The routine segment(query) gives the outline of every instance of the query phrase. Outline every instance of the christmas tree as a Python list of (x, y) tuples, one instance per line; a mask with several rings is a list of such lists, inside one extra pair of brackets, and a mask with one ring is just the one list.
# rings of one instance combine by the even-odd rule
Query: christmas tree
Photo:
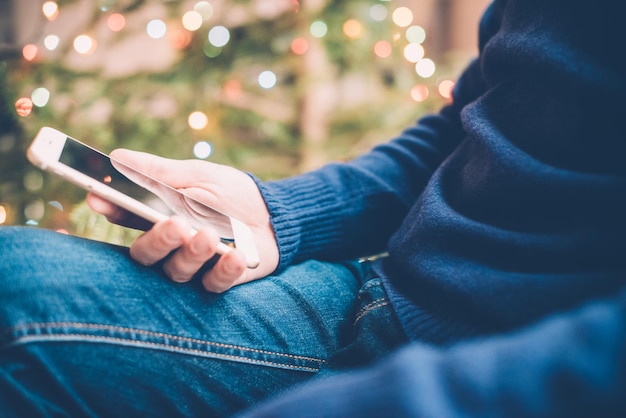
[(37, 23), (34, 37), (12, 48), (1, 49), (0, 80), (2, 84), (0, 148), (0, 224), (37, 224), (47, 228), (64, 229), (76, 234), (124, 242), (127, 233), (113, 230), (83, 206), (84, 192), (29, 165), (24, 156), (25, 147), (41, 126), (49, 125), (106, 152), (121, 146), (174, 158), (198, 158), (235, 166), (266, 179), (282, 177), (311, 169), (331, 160), (348, 159), (397, 134), (399, 130), (448, 100), (459, 61), (429, 55), (426, 30), (418, 24), (417, 9), (386, 1), (365, 0), (337, 1), (182, 1), (101, 0), (94, 2), (48, 1), (36, 9), (17, 1), (4, 15)]

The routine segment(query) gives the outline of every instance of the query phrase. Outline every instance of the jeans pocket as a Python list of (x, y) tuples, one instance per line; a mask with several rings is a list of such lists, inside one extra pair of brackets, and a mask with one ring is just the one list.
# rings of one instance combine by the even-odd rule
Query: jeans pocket
[(337, 370), (361, 366), (382, 358), (399, 346), (408, 341), (406, 336), (396, 316), (380, 278), (372, 278), (364, 283), (359, 291), (357, 304), (346, 334), (350, 337), (339, 350), (330, 357), (328, 364), (328, 370)]

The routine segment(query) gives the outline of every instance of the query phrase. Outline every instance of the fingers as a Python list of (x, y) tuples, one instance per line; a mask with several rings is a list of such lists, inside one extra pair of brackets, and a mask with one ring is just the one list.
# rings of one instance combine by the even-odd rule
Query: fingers
[[(193, 279), (216, 254), (217, 245), (220, 241), (216, 232), (210, 228), (204, 228), (194, 234), (186, 222), (181, 217), (173, 217), (165, 221), (157, 223), (153, 228), (139, 237), (130, 248), (130, 253), (133, 259), (144, 265), (152, 265), (164, 259), (163, 269), (167, 276), (174, 281), (182, 283)], [(220, 256), (213, 267), (202, 273), (202, 283), (207, 291), (219, 293), (227, 290), (236, 284), (245, 281), (246, 265), (244, 255), (239, 251), (234, 250)]]
[(235, 285), (243, 283), (246, 279), (246, 267), (244, 255), (239, 251), (232, 251), (222, 256), (213, 267), (203, 275), (202, 280), (203, 287), (208, 291), (216, 293), (220, 293), (229, 289)]

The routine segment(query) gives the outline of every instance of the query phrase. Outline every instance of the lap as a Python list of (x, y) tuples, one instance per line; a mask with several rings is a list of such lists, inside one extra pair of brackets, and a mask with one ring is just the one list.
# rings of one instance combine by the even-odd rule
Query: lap
[(131, 413), (130, 406), (145, 415), (165, 415), (224, 414), (253, 404), (315, 374), (338, 347), (344, 322), (353, 308), (362, 274), (357, 265), (310, 262), (291, 268), (282, 274), (241, 286), (219, 295), (205, 292), (199, 283), (176, 284), (163, 276), (159, 268), (141, 267), (129, 259), (127, 249), (37, 229), (0, 227), (0, 394), (0, 407), (30, 403), (33, 413), (39, 408), (55, 410), (49, 399), (60, 400), (77, 415)]

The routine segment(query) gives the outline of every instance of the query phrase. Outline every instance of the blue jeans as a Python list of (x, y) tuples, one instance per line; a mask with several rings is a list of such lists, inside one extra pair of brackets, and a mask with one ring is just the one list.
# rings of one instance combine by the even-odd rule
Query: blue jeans
[(159, 266), (147, 268), (133, 262), (124, 248), (32, 228), (4, 227), (0, 229), (0, 410), (3, 416), (168, 416), (228, 416), (314, 377), (321, 378), (381, 358), (405, 340), (378, 278), (365, 281), (369, 270), (367, 264), (308, 262), (294, 266), (282, 274), (237, 287), (223, 294), (206, 293), (198, 281), (182, 284), (173, 283), (163, 275)]

